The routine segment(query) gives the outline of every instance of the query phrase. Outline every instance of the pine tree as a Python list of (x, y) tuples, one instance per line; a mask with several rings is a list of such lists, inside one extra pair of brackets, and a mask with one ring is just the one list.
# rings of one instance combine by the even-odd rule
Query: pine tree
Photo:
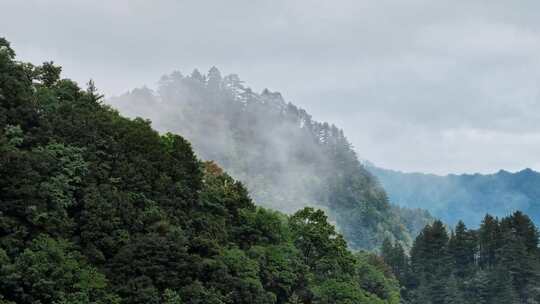
[(381, 249), (381, 256), (388, 265), (392, 267), (392, 265), (394, 262), (394, 255), (393, 246), (391, 241), (389, 238), (385, 238), (382, 244)]
[[(522, 302), (529, 299), (527, 287), (538, 279), (538, 271), (535, 266), (537, 265), (535, 258), (538, 249), (529, 247), (538, 243), (536, 229), (529, 219), (520, 212), (516, 212), (511, 216), (506, 218), (501, 221), (502, 246), (498, 249), (497, 254), (499, 265), (505, 268), (511, 275), (514, 288)], [(536, 236), (536, 242), (534, 239)]]
[[(538, 246), (538, 234), (535, 226), (526, 215), (519, 212), (500, 220), (487, 215), (478, 231), (468, 230), (462, 222), (458, 223), (446, 246), (444, 226), (436, 222), (425, 227), (416, 239), (411, 250), (411, 279), (407, 280), (407, 292), (403, 293), (404, 299), (412, 300), (412, 303), (471, 303), (500, 304), (537, 303), (540, 298), (540, 256)], [(387, 251), (390, 245), (384, 244)], [(441, 283), (446, 284), (442, 290)]]
[(381, 249), (381, 256), (386, 264), (391, 268), (393, 273), (403, 287), (404, 285), (405, 287), (407, 278), (409, 271), (409, 263), (408, 258), (401, 244), (397, 242), (393, 245), (391, 241), (387, 237), (383, 242)]
[(197, 82), (202, 83), (206, 83), (206, 77), (203, 75), (201, 73), (198, 69), (194, 69), (192, 73), (191, 74), (190, 79), (191, 79)]
[(479, 230), (479, 265), (484, 268), (486, 268), (494, 266), (496, 262), (496, 255), (497, 249), (501, 243), (501, 237), (499, 223), (498, 219), (494, 218), (488, 214), (483, 220)]
[(216, 93), (220, 90), (222, 83), (223, 78), (222, 80), (221, 72), (214, 66), (208, 71), (207, 80), (207, 86), (212, 93)]
[(466, 296), (469, 302), (479, 304), (489, 304), (489, 280), (487, 272), (481, 270), (476, 272), (472, 278), (467, 282), (466, 292)]
[(402, 245), (396, 241), (393, 248), (394, 256), (394, 265), (393, 270), (396, 276), (400, 282), (404, 285), (407, 279), (409, 272), (409, 260)]
[(448, 245), (449, 237), (443, 223), (437, 220), (432, 224), (425, 227), (415, 241), (411, 250), (411, 265), (413, 271), (418, 278), (427, 278), (427, 282), (432, 276), (445, 273), (449, 275), (448, 270), (451, 270), (451, 264), (450, 257), (448, 253)]
[(448, 280), (446, 284), (444, 303), (447, 304), (464, 304), (468, 303), (465, 300), (463, 293), (458, 284), (458, 281), (455, 276), (451, 276)]
[(520, 302), (514, 289), (512, 282), (512, 277), (508, 271), (501, 267), (496, 267), (489, 275), (489, 303), (496, 304), (519, 304)]
[(464, 277), (473, 265), (475, 260), (476, 248), (476, 241), (474, 236), (474, 232), (468, 230), (463, 222), (464, 221), (459, 221), (455, 229), (455, 233), (453, 233), (449, 242), (449, 251), (453, 258), (454, 263), (455, 267), (454, 271), (458, 277)]

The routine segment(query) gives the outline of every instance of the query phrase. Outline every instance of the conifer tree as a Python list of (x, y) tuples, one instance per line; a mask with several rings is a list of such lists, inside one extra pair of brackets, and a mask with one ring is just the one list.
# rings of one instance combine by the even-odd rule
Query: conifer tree
[[(440, 223), (426, 226), (415, 241), (411, 250), (411, 279), (407, 281), (407, 292), (402, 294), (405, 299), (416, 301), (421, 298), (424, 303), (441, 303), (441, 282), (445, 283), (444, 302), (449, 303), (505, 303), (536, 303), (540, 294), (540, 260), (537, 229), (527, 216), (518, 212), (499, 220), (487, 214), (478, 230), (468, 230), (462, 222), (458, 223), (447, 244), (447, 251), (450, 259), (445, 258), (444, 243), (445, 237)], [(384, 248), (389, 248), (388, 243)]]
[(459, 277), (464, 277), (471, 267), (474, 265), (476, 252), (476, 242), (474, 232), (468, 230), (463, 222), (459, 221), (455, 228), (455, 232), (453, 232), (449, 242), (449, 251), (453, 258), (455, 268), (454, 270), (455, 274)]
[(484, 268), (494, 266), (496, 262), (496, 254), (497, 248), (501, 245), (502, 239), (500, 232), (499, 221), (495, 218), (488, 214), (483, 220), (479, 230), (479, 265)]
[(447, 304), (467, 304), (462, 291), (455, 276), (451, 276), (448, 280), (446, 284), (444, 303)]
[(512, 278), (508, 270), (500, 266), (498, 266), (490, 272), (489, 277), (489, 303), (496, 304), (516, 304), (520, 303), (519, 299), (516, 293), (512, 283)]

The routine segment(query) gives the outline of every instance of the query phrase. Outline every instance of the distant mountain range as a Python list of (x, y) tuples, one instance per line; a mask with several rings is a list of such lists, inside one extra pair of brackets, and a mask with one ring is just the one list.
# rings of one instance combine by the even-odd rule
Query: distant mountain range
[(443, 176), (419, 173), (406, 173), (377, 167), (372, 164), (365, 163), (366, 168), (376, 176), (386, 191), (392, 203), (409, 208), (422, 208), (428, 210), (431, 214), (452, 225), (461, 219), (469, 226), (478, 226), (486, 213), (501, 217), (507, 215), (516, 210), (520, 210), (530, 215), (536, 223), (540, 223), (540, 173), (530, 169), (525, 169), (515, 173), (502, 170), (493, 174), (466, 174), (458, 175), (452, 174)]

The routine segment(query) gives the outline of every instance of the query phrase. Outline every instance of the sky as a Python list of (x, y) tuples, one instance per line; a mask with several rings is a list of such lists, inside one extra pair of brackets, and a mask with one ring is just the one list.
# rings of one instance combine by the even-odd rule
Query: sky
[(305, 108), (316, 120), (334, 123), (343, 129), (360, 157), (382, 167), (400, 170), (441, 174), (454, 173), (491, 173), (501, 169), (515, 171), (527, 168), (540, 169), (540, 0), (509, 1), (505, 0), (394, 0), (267, 0), (196, 0), (114, 0), (0, 0), (0, 34), (10, 41), (20, 60), (36, 63), (52, 60), (63, 67), (64, 76), (83, 84), (92, 78), (100, 90), (109, 97), (143, 85), (153, 88), (161, 75), (177, 70), (189, 73), (194, 67), (204, 71), (215, 65), (225, 74), (236, 73), (257, 92), (265, 88), (281, 92), (286, 100)]

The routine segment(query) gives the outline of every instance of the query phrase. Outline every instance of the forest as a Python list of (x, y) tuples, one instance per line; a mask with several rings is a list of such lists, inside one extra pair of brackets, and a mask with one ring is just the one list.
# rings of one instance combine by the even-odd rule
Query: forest
[[(252, 93), (233, 76), (217, 78), (217, 68), (205, 76), (195, 73), (189, 76), (174, 74), (164, 78), (158, 94), (146, 89), (135, 89), (116, 103), (141, 94), (151, 98), (133, 99), (133, 110), (152, 114), (142, 118), (126, 118), (107, 103), (91, 80), (84, 89), (72, 80), (62, 78), (61, 67), (49, 61), (38, 65), (18, 61), (9, 42), (0, 38), (0, 304), (88, 304), (92, 303), (235, 304), (369, 304), (540, 303), (540, 252), (538, 246), (538, 229), (527, 215), (518, 211), (501, 218), (486, 215), (478, 229), (468, 229), (462, 221), (452, 228), (423, 210), (392, 206), (381, 184), (362, 166), (340, 128), (312, 121), (306, 112), (283, 100), (277, 92)], [(150, 121), (167, 112), (172, 117), (158, 121), (158, 131)], [(321, 187), (321, 193), (301, 187), (312, 182)], [(213, 132), (232, 132), (229, 137), (219, 133), (223, 142), (215, 142)], [(282, 142), (275, 142), (275, 133), (282, 134)], [(240, 123), (234, 128), (220, 124)], [(283, 177), (292, 183), (278, 183)], [(225, 95), (240, 91), (226, 100)]]
[(474, 230), (467, 229), (466, 225), (460, 220), (450, 234), (442, 222), (438, 220), (424, 228), (417, 237), (409, 254), (406, 254), (400, 244), (394, 244), (387, 239), (382, 246), (382, 255), (384, 260), (391, 268), (400, 283), (404, 303), (460, 304), (479, 303), (499, 304), (540, 303), (540, 251), (538, 247), (539, 230), (527, 215), (517, 211), (512, 214), (500, 219), (487, 214), (478, 229)]
[(378, 249), (387, 236), (409, 248), (415, 235), (433, 219), (427, 212), (413, 208), (398, 208), (389, 201), (386, 193), (377, 180), (359, 161), (354, 148), (347, 139), (343, 131), (333, 124), (315, 121), (308, 112), (283, 99), (280, 93), (265, 89), (260, 93), (253, 92), (236, 74), (223, 76), (216, 67), (212, 67), (205, 75), (195, 69), (189, 76), (177, 71), (161, 77), (156, 90), (137, 88), (107, 101), (128, 117), (144, 117), (150, 119), (157, 130), (181, 134), (192, 143), (196, 153), (206, 160), (214, 160), (234, 177), (245, 183), (257, 204), (290, 214), (306, 206), (318, 208), (325, 210), (347, 240), (351, 248), (369, 250)]
[(255, 206), (244, 186), (232, 178), (214, 163), (199, 160), (183, 137), (169, 133), (161, 134), (151, 128), (149, 120), (125, 118), (104, 103), (92, 81), (84, 90), (71, 80), (61, 78), (61, 68), (50, 62), (37, 66), (15, 60), (15, 53), (6, 40), (0, 39), (0, 246), (0, 303), (78, 303), (194, 303), (399, 303), (399, 285), (382, 259), (371, 253), (350, 251), (345, 240), (330, 223), (322, 211), (306, 207), (290, 216)]

